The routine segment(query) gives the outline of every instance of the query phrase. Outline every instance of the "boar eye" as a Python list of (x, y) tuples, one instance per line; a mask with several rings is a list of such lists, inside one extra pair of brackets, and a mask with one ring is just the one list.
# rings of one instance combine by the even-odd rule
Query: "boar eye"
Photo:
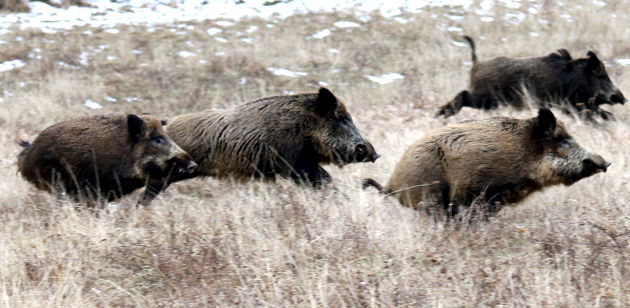
[(164, 144), (165, 142), (165, 141), (162, 137), (158, 137), (153, 139), (153, 144), (156, 146), (160, 146)]
[(560, 147), (565, 148), (567, 148), (571, 146), (571, 141), (568, 139), (562, 139), (560, 142)]

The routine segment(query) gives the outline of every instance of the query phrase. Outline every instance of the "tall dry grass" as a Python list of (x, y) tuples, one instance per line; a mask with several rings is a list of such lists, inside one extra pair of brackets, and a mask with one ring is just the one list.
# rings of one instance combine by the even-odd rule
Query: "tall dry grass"
[[(624, 106), (605, 107), (617, 116), (617, 123), (586, 124), (558, 113), (578, 141), (614, 163), (608, 172), (581, 181), (570, 187), (555, 187), (533, 195), (518, 206), (504, 208), (496, 218), (458, 229), (401, 206), (394, 200), (359, 188), (361, 177), (372, 177), (385, 183), (406, 147), (430, 130), (468, 118), (484, 118), (501, 115), (525, 118), (535, 114), (535, 110), (515, 111), (505, 108), (489, 112), (467, 109), (447, 120), (432, 117), (438, 106), (446, 102), (467, 86), (471, 50), (453, 45), (460, 33), (441, 30), (456, 26), (477, 39), (479, 57), (546, 55), (559, 48), (568, 48), (576, 58), (591, 49), (610, 65), (607, 72), (622, 91), (630, 94), (629, 70), (612, 60), (629, 56), (627, 23), (630, 8), (615, 2), (601, 8), (589, 1), (564, 2), (545, 1), (540, 7), (526, 1), (520, 9), (505, 8), (498, 1), (493, 22), (482, 22), (473, 12), (481, 6), (477, 1), (467, 13), (460, 8), (428, 8), (419, 14), (403, 13), (406, 24), (374, 14), (365, 23), (351, 13), (313, 13), (281, 19), (246, 18), (232, 26), (220, 27), (212, 20), (171, 25), (118, 27), (120, 34), (110, 34), (100, 29), (78, 28), (53, 34), (15, 28), (1, 39), (11, 43), (0, 45), (0, 61), (23, 59), (24, 67), (0, 73), (0, 244), (0, 307), (307, 307), (526, 307), (626, 307), (629, 300), (629, 179), (630, 115)], [(239, 184), (211, 179), (198, 179), (174, 184), (148, 208), (135, 210), (138, 193), (102, 210), (87, 209), (36, 190), (16, 174), (17, 138), (32, 140), (44, 127), (74, 116), (118, 111), (130, 113), (150, 112), (162, 118), (212, 108), (228, 108), (263, 96), (316, 90), (321, 81), (345, 101), (358, 126), (383, 157), (374, 164), (355, 164), (342, 169), (328, 167), (338, 190), (313, 191), (288, 182)], [(394, 71), (407, 77), (385, 86), (371, 82), (364, 75), (380, 75)], [(335, 28), (329, 37), (315, 39), (311, 36), (341, 20), (361, 23), (359, 28)], [(308, 72), (307, 76), (294, 78), (272, 75), (270, 67)], [(523, 21), (513, 25), (500, 17), (516, 10), (526, 15)], [(215, 36), (229, 40), (223, 44), (205, 32), (213, 26), (225, 30)], [(100, 103), (104, 109), (92, 110), (84, 106), (86, 99)], [(463, 21), (449, 19), (448, 15), (464, 15)], [(180, 50), (195, 54), (182, 58)]]

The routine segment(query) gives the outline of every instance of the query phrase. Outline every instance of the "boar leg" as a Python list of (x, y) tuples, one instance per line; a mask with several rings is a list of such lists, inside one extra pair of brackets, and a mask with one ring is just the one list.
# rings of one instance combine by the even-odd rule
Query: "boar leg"
[(611, 113), (600, 108), (596, 108), (598, 109), (593, 111), (596, 113), (604, 120), (616, 121), (616, 120), (615, 116)]
[(435, 117), (438, 117), (444, 114), (445, 118), (456, 114), (465, 106), (476, 108), (483, 108), (482, 106), (478, 106), (474, 101), (474, 99), (470, 92), (464, 90), (457, 95), (453, 100), (446, 104), (442, 106), (436, 114)]
[(143, 195), (139, 201), (137, 205), (138, 207), (143, 206), (148, 206), (162, 190), (166, 188), (165, 182), (160, 184), (147, 184), (144, 192)]
[(298, 164), (295, 169), (297, 173), (292, 174), (291, 177), (296, 184), (302, 184), (306, 182), (311, 184), (315, 188), (319, 188), (325, 183), (331, 181), (331, 178), (327, 171), (322, 168), (317, 162), (303, 162)]

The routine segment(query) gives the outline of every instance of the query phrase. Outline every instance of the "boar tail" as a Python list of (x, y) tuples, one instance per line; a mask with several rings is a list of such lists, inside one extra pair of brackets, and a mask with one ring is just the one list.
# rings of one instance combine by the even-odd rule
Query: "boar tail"
[(20, 146), (26, 149), (27, 148), (28, 148), (32, 145), (28, 142), (23, 140), (21, 140), (17, 142), (19, 146)]
[(369, 178), (368, 179), (364, 179), (362, 183), (362, 188), (365, 189), (371, 186), (376, 188), (379, 192), (383, 194), (387, 194), (391, 193), (391, 190), (385, 188), (380, 184), (374, 180)]
[(467, 36), (463, 36), (463, 38), (467, 41), (470, 46), (472, 50), (472, 60), (474, 66), (477, 62), (478, 62), (475, 49), (475, 45), (473, 40), (471, 37)]
[(32, 144), (28, 142), (23, 140), (21, 140), (17, 142), (19, 146), (23, 147), (24, 148), (20, 154), (17, 156), (20, 157), (24, 156), (30, 147), (31, 145)]

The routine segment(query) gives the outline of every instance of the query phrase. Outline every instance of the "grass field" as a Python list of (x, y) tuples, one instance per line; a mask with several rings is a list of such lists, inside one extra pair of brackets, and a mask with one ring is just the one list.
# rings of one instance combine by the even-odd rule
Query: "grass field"
[[(405, 148), (431, 130), (465, 119), (497, 116), (532, 117), (537, 110), (516, 111), (506, 108), (488, 112), (465, 108), (455, 117), (434, 119), (435, 111), (467, 86), (471, 49), (453, 44), (465, 33), (476, 38), (479, 60), (500, 56), (541, 56), (566, 47), (576, 58), (594, 50), (605, 63), (611, 79), (626, 96), (630, 95), (630, 68), (613, 60), (630, 57), (629, 5), (612, 1), (603, 7), (591, 1), (577, 0), (559, 5), (556, 1), (526, 2), (518, 9), (495, 4), (493, 22), (483, 22), (474, 12), (479, 2), (466, 12), (461, 8), (427, 8), (421, 13), (399, 15), (406, 23), (374, 14), (362, 21), (350, 12), (312, 13), (281, 19), (246, 18), (231, 25), (210, 20), (169, 25), (117, 27), (118, 32), (85, 27), (51, 33), (15, 27), (1, 37), (0, 62), (19, 59), (26, 65), (0, 74), (0, 307), (532, 307), (627, 307), (630, 300), (630, 191), (630, 113), (627, 106), (604, 107), (617, 117), (617, 122), (585, 123), (557, 112), (578, 142), (613, 162), (607, 173), (587, 178), (570, 187), (558, 186), (530, 196), (525, 202), (503, 209), (496, 218), (459, 229), (407, 208), (370, 190), (360, 190), (360, 178), (371, 177), (385, 184)], [(87, 209), (39, 191), (20, 178), (15, 165), (19, 139), (33, 140), (44, 127), (71, 117), (109, 112), (150, 113), (162, 118), (213, 108), (228, 108), (266, 96), (317, 90), (323, 83), (345, 102), (357, 126), (382, 156), (375, 164), (353, 164), (342, 169), (327, 167), (338, 190), (310, 190), (283, 180), (273, 184), (255, 182), (244, 184), (200, 178), (174, 184), (147, 208), (135, 209), (139, 191), (102, 210)], [(406, 77), (388, 84), (373, 83), (365, 75), (378, 76), (399, 72)], [(280, 68), (308, 74), (296, 77), (276, 76), (268, 68)], [(341, 28), (333, 24), (339, 21), (357, 22), (361, 27)], [(316, 39), (312, 35), (329, 28), (332, 35)], [(92, 110), (83, 104), (89, 100), (103, 106)], [(211, 36), (208, 28), (223, 29)]]

